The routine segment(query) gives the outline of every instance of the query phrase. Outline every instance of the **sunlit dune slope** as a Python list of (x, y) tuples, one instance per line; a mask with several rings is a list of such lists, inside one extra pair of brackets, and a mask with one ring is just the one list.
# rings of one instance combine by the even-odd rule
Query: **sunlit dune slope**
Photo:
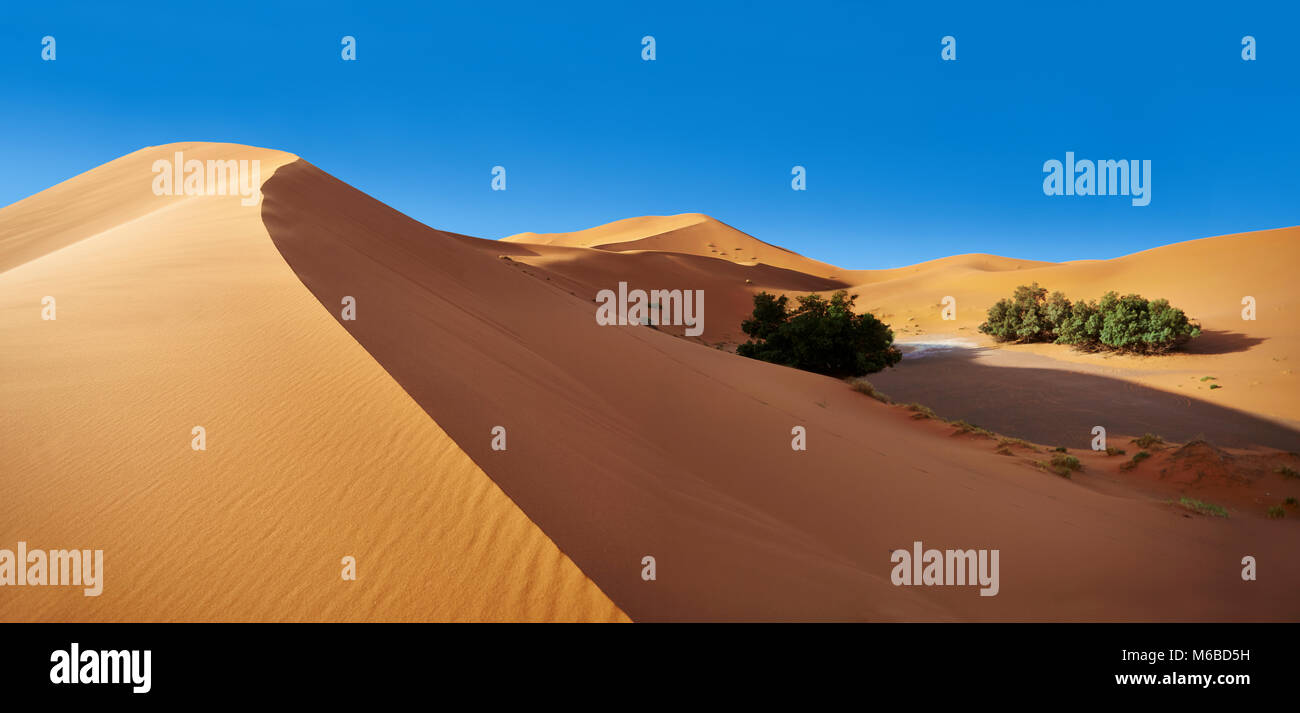
[[(103, 548), (106, 576), (101, 596), (86, 598), (78, 587), (0, 587), (0, 621), (457, 620), (620, 620), (626, 618), (489, 479), (322, 307), (285, 263), (266, 233), (258, 205), (241, 206), (239, 196), (163, 197), (152, 195), (151, 163), (181, 150), (187, 159), (260, 159), (263, 180), (296, 156), (230, 144), (188, 144), (143, 149), (0, 211), (0, 548)], [(43, 296), (56, 298), (57, 320), (41, 320)], [(357, 559), (357, 580), (341, 579), (343, 556)], [(194, 426), (206, 428), (207, 451), (191, 450)]]

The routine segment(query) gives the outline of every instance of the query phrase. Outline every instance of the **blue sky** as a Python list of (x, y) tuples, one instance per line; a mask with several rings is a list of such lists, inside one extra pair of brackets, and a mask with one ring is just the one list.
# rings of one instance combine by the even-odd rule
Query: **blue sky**
[[(566, 232), (634, 215), (704, 212), (764, 240), (846, 268), (894, 267), (952, 254), (982, 252), (1049, 260), (1104, 258), (1198, 237), (1300, 224), (1300, 10), (1295, 2), (1143, 3), (784, 3), (623, 2), (577, 3), (131, 3), (129, 10), (107, 4), (9, 1), (0, 11), (0, 206), (13, 202), (142, 146), (187, 140), (229, 141), (286, 149), (434, 228), (493, 238), (527, 230)], [(1070, 150), (1082, 158), (1152, 160), (1152, 202), (1139, 208), (1123, 197), (1048, 197), (1042, 191), (1043, 163)], [(357, 37), (358, 61), (342, 62), (340, 38)], [(56, 37), (57, 61), (41, 62), (41, 37)], [(507, 168), (507, 191), (489, 190), (494, 165)], [(1258, 60), (1241, 61), (1241, 37), (1256, 37)], [(791, 167), (807, 168), (807, 191), (791, 191)], [(939, 59), (945, 34), (957, 39), (957, 61)], [(656, 61), (640, 59), (644, 35), (656, 37)]]

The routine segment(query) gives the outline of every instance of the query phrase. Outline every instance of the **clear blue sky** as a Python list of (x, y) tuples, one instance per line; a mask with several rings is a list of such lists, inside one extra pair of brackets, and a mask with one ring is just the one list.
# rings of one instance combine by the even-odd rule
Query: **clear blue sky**
[[(292, 10), (282, 3), (83, 3), (6, 0), (0, 14), (0, 206), (13, 202), (142, 146), (187, 140), (227, 141), (286, 149), (434, 228), (493, 238), (527, 230), (569, 231), (640, 214), (707, 213), (757, 237), (845, 267), (892, 267), (957, 253), (984, 252), (1048, 260), (1110, 257), (1185, 239), (1300, 224), (1300, 11), (1296, 2), (1132, 3), (817, 2), (743, 3), (665, 2), (303, 3)], [(1043, 162), (1072, 150), (1081, 158), (1151, 159), (1152, 203), (1141, 208), (1120, 197), (1049, 197), (1042, 194)], [(797, 163), (808, 170), (808, 191), (792, 192), (790, 170)], [(490, 191), (491, 167), (507, 167), (508, 191)], [(358, 61), (342, 62), (340, 38), (357, 37)], [(944, 35), (957, 37), (957, 62), (939, 59)], [(57, 61), (41, 62), (41, 37), (56, 37)], [(1242, 36), (1257, 38), (1258, 60), (1241, 61)], [(657, 38), (657, 60), (640, 59), (644, 34)]]

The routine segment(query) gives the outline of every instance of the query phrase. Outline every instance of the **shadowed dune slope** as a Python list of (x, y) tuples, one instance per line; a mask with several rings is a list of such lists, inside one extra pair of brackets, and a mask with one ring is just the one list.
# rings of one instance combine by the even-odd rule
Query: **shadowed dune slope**
[[(188, 159), (260, 159), (263, 179), (296, 156), (244, 146), (188, 143), (143, 149), (0, 211), (0, 313), (0, 548), (103, 548), (105, 573), (102, 595), (86, 598), (79, 587), (0, 587), (0, 621), (626, 620), (626, 616), (539, 530), (330, 316), (290, 270), (267, 235), (258, 206), (241, 206), (239, 196), (163, 197), (152, 195), (151, 163), (181, 150)], [(41, 320), (42, 297), (56, 297), (57, 320)], [(357, 580), (341, 580), (343, 556), (357, 559)], [(191, 450), (194, 426), (206, 428), (207, 451)]]
[[(263, 219), (275, 244), (306, 286), (336, 319), (344, 295), (357, 299), (357, 320), (339, 322), (543, 530), (633, 619), (1091, 620), (1297, 619), (1300, 570), (1286, 566), (1300, 542), (1300, 528), (1258, 519), (1186, 518), (1158, 502), (1101, 494), (992, 453), (991, 449), (860, 395), (836, 380), (746, 359), (644, 327), (601, 327), (594, 320), (593, 294), (579, 292), (576, 283), (496, 255), (542, 255), (523, 242), (508, 248), (427, 228), (301, 161), (282, 167), (264, 188)], [(1001, 553), (1001, 592), (982, 598), (970, 587), (895, 587), (888, 552), (916, 541), (938, 548), (998, 548)], [(1244, 584), (1238, 573), (1245, 552), (1278, 565), (1269, 578)], [(793, 426), (807, 428), (807, 451), (791, 450)], [(507, 451), (490, 449), (495, 426), (508, 429)], [(642, 580), (642, 560), (656, 557), (657, 580)], [(643, 280), (629, 260), (611, 278)]]

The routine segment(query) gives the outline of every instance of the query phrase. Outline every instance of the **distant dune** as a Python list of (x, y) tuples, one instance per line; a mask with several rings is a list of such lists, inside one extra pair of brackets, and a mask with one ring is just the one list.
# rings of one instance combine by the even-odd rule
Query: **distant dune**
[[(1294, 357), (1295, 323), (1278, 324), (1297, 291), (1284, 280), (1297, 229), (1186, 243), (1116, 260), (1055, 264), (971, 254), (889, 271), (844, 270), (777, 248), (700, 214), (633, 219), (574, 233), (483, 240), (426, 227), (290, 154), (220, 144), (185, 144), (186, 153), (262, 157), (264, 200), (254, 209), (225, 198), (166, 199), (147, 194), (148, 164), (178, 146), (149, 148), (0, 211), (0, 336), (0, 459), (7, 498), (0, 502), (0, 540), (105, 547), (109, 573), (103, 597), (51, 590), (0, 591), (2, 619), (229, 619), (936, 620), (1296, 620), (1300, 569), (1288, 566), (1300, 542), (1295, 522), (1265, 519), (1253, 498), (1292, 483), (1269, 471), (1213, 492), (1233, 494), (1230, 519), (1205, 517), (1166, 502), (1175, 485), (1149, 471), (1120, 471), (1119, 460), (1080, 452), (1086, 472), (1067, 480), (1033, 465), (1043, 452), (998, 453), (993, 441), (858, 394), (846, 382), (735, 356), (731, 350), (757, 290), (799, 293), (849, 288), (910, 340), (945, 332), (979, 341), (974, 329), (990, 302), (1030, 279), (1082, 298), (1113, 288), (1172, 298), (1232, 346), (1177, 358), (1263, 379), (1273, 356)], [(939, 548), (997, 548), (1002, 556), (1000, 593), (986, 598), (970, 587), (897, 587), (890, 582), (890, 552), (916, 542)], [(705, 332), (683, 339), (680, 328), (606, 327), (593, 320), (595, 293), (621, 281), (637, 288), (705, 289)], [(1188, 488), (1212, 460), (1274, 457), (1169, 448), (1154, 459)], [(1280, 373), (1255, 396), (1222, 395), (1281, 419), (1295, 388)], [(1245, 326), (1230, 319), (1242, 293), (1260, 299), (1260, 321)], [(1238, 570), (1246, 553), (1267, 564), (1269, 576), (1243, 583)], [(339, 581), (339, 556), (358, 556), (358, 582)], [(189, 450), (190, 427), (208, 424), (209, 451)], [(58, 295), (58, 321), (39, 320), (41, 295)], [(945, 295), (958, 297), (958, 320), (938, 319)], [(790, 449), (794, 426), (807, 429), (807, 451)], [(1122, 357), (1119, 382), (1146, 378)], [(357, 319), (340, 319), (343, 297), (356, 298)], [(492, 432), (504, 426), (509, 448), (492, 450)], [(658, 563), (655, 581), (641, 578), (647, 555)]]
[(524, 233), (506, 237), (502, 241), (568, 247), (589, 247), (611, 252), (653, 251), (716, 258), (744, 265), (762, 264), (803, 273), (813, 277), (832, 278), (846, 271), (831, 265), (807, 258), (784, 248), (766, 243), (706, 215), (690, 213), (671, 216), (646, 216), (621, 220), (577, 232), (544, 234)]

